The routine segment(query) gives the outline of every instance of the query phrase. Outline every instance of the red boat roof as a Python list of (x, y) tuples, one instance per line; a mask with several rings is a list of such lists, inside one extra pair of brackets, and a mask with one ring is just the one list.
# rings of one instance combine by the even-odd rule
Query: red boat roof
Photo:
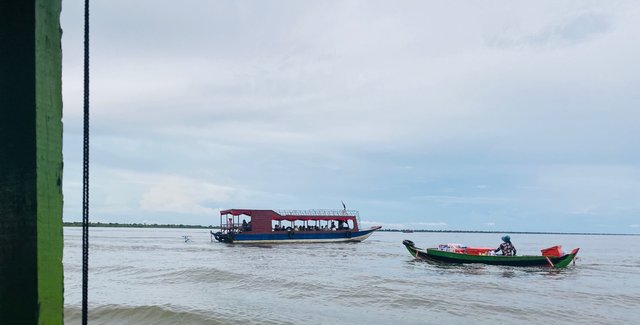
[(240, 215), (246, 215), (251, 216), (255, 213), (266, 213), (271, 212), (276, 213), (272, 210), (259, 210), (239, 209), (230, 209), (226, 210), (221, 210), (220, 213), (221, 215), (230, 214), (235, 216)]
[(357, 218), (358, 212), (354, 210), (332, 210), (326, 209), (304, 210), (280, 210), (277, 212), (273, 210), (236, 209), (221, 210), (220, 215), (225, 215), (230, 214), (234, 216), (243, 215), (259, 218), (269, 218), (272, 220), (286, 220), (290, 221), (301, 220), (337, 220), (342, 221), (353, 220)]

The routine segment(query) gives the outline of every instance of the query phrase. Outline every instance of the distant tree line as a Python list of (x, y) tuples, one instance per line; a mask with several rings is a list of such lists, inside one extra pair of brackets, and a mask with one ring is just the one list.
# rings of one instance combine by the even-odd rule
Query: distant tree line
[[(91, 227), (116, 227), (139, 228), (185, 228), (206, 229), (210, 229), (219, 228), (211, 225), (207, 226), (199, 225), (170, 224), (166, 224), (134, 223), (110, 223), (94, 222), (90, 222), (89, 225)], [(63, 226), (72, 227), (81, 227), (83, 222), (63, 222)]]
[[(471, 230), (438, 230), (416, 229), (412, 230), (412, 232), (444, 233), (481, 233), (518, 234), (547, 234), (570, 235), (610, 235), (633, 236), (640, 236), (640, 234), (609, 233), (590, 233), (584, 232), (580, 233), (576, 232), (538, 232), (516, 231), (487, 231), (479, 230), (475, 231)], [(395, 232), (400, 232), (407, 231), (407, 229), (381, 229), (378, 231)]]
[[(590, 233), (584, 232), (580, 233), (574, 232), (538, 232), (516, 231), (510, 231), (464, 230), (440, 230), (418, 229), (413, 229), (412, 232), (443, 233), (474, 233), (523, 234), (546, 234), (569, 235), (611, 235), (634, 236), (640, 236), (640, 234), (606, 233)], [(200, 225), (170, 224), (128, 223), (114, 223), (90, 222), (89, 227), (116, 227), (139, 228), (182, 228), (205, 229), (217, 229), (221, 227), (215, 226), (210, 225), (206, 226)], [(83, 222), (63, 222), (63, 226), (70, 227), (81, 227)], [(378, 231), (387, 232), (402, 232), (410, 229), (381, 229)]]

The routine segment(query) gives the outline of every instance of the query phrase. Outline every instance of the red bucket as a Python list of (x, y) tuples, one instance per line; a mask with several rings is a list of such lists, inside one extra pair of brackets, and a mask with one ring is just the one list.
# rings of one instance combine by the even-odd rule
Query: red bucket
[(555, 246), (544, 249), (541, 250), (543, 256), (552, 256), (559, 257), (563, 255), (562, 248), (562, 246), (560, 245), (556, 245), (558, 246)]

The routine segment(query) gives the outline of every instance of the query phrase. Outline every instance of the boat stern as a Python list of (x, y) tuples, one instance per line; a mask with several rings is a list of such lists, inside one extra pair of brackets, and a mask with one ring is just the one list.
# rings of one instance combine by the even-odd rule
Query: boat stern
[(232, 233), (225, 233), (218, 231), (220, 232), (213, 233), (213, 231), (210, 232), (212, 237), (219, 242), (230, 243), (231, 243), (234, 241), (235, 237)]

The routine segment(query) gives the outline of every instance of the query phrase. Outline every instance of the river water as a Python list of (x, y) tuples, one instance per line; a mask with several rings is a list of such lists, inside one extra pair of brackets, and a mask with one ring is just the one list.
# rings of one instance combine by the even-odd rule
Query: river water
[[(640, 236), (525, 235), (511, 234), (512, 240), (520, 255), (538, 255), (541, 248), (562, 244), (564, 249), (581, 248), (575, 266), (564, 270), (477, 265), (443, 266), (414, 260), (401, 243), (403, 239), (410, 239), (419, 247), (434, 246), (441, 243), (461, 243), (470, 246), (498, 246), (501, 234), (453, 233), (417, 233), (377, 232), (361, 243), (248, 246), (210, 242), (208, 229), (193, 229), (90, 228), (89, 322), (93, 324), (407, 324), (513, 323), (534, 324), (565, 322), (597, 324), (636, 324), (640, 318)], [(81, 228), (66, 227), (64, 231), (65, 319), (66, 324), (79, 324), (81, 316)], [(185, 242), (181, 236), (190, 236), (191, 242)]]

